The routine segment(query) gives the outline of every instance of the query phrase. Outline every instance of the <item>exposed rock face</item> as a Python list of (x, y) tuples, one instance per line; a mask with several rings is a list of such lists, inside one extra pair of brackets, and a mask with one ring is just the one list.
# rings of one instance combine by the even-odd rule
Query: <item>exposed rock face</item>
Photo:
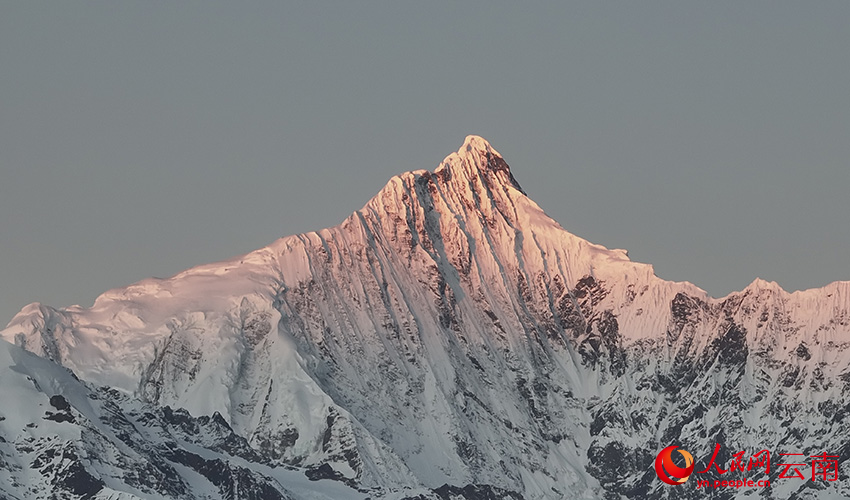
[[(415, 171), (393, 178), (379, 194), (335, 228), (280, 239), (269, 246), (233, 260), (194, 268), (166, 280), (148, 280), (103, 294), (90, 309), (28, 305), (1, 334), (5, 339), (66, 367), (86, 382), (140, 397), (121, 396), (110, 414), (126, 414), (128, 405), (144, 405), (156, 425), (179, 430), (180, 440), (213, 452), (215, 457), (152, 443), (169, 466), (189, 467), (232, 498), (265, 498), (272, 487), (284, 498), (294, 494), (242, 462), (275, 470), (298, 466), (308, 477), (332, 479), (352, 492), (368, 490), (371, 497), (448, 498), (684, 498), (765, 495), (769, 498), (850, 496), (844, 480), (832, 483), (779, 479), (777, 467), (770, 469), (771, 489), (697, 491), (694, 484), (670, 487), (657, 480), (652, 465), (658, 450), (675, 443), (692, 452), (701, 471), (719, 442), (725, 468), (734, 452), (769, 449), (777, 464), (782, 453), (850, 455), (850, 400), (850, 283), (838, 282), (821, 289), (787, 294), (775, 284), (757, 280), (743, 291), (715, 300), (691, 284), (666, 282), (656, 277), (650, 265), (631, 262), (625, 252), (594, 245), (565, 231), (524, 194), (502, 157), (482, 138), (470, 137), (434, 171)], [(82, 418), (64, 405), (59, 399), (51, 408), (56, 419)], [(250, 493), (225, 486), (252, 483)], [(92, 471), (87, 481), (107, 482)], [(177, 489), (165, 497), (181, 498)]]

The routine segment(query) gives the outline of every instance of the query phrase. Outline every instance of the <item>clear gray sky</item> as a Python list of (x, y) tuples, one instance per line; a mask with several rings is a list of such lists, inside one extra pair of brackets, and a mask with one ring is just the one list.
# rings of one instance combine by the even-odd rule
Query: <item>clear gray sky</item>
[(433, 167), (472, 133), (484, 136), (505, 156), (526, 192), (569, 231), (605, 246), (628, 249), (633, 260), (652, 263), (662, 278), (691, 281), (717, 297), (742, 288), (758, 276), (794, 290), (850, 279), (850, 1), (430, 2), (65, 2), (0, 1), (0, 324), (27, 303), (38, 300), (55, 306), (90, 305), (100, 292), (151, 276), (165, 277), (192, 266), (251, 251), (281, 236), (335, 225), (373, 196), (393, 174)]

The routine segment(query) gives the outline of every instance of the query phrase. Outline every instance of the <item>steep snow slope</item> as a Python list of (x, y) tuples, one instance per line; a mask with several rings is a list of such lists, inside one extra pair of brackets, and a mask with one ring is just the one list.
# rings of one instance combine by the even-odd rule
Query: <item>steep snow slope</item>
[(0, 340), (0, 401), (15, 403), (0, 409), (0, 499), (70, 499), (83, 498), (108, 500), (161, 499), (212, 500), (223, 499), (363, 499), (365, 495), (334, 481), (311, 482), (302, 471), (272, 468), (216, 414), (211, 417), (194, 418), (184, 411), (154, 407), (124, 396), (109, 388), (91, 389), (66, 369)]
[[(677, 442), (706, 460), (718, 441), (729, 451), (771, 448), (849, 453), (847, 414), (850, 284), (837, 282), (822, 289), (791, 294), (759, 279), (742, 292), (714, 300), (692, 284), (661, 281), (649, 265), (631, 262), (625, 252), (594, 245), (565, 231), (524, 194), (502, 157), (482, 138), (471, 136), (433, 172), (422, 170), (396, 176), (367, 204), (336, 227), (280, 239), (269, 246), (229, 261), (197, 267), (165, 280), (148, 280), (103, 294), (91, 308), (55, 309), (35, 303), (24, 308), (2, 333), (3, 338), (65, 366), (90, 383), (114, 387), (151, 404), (182, 408), (197, 416), (217, 413), (270, 464), (305, 466), (386, 496), (398, 491), (432, 491), (443, 485), (489, 485), (530, 498), (618, 495), (639, 498), (669, 495), (651, 471), (656, 451)], [(771, 491), (780, 499), (799, 489), (824, 495), (849, 493), (842, 482), (823, 491), (785, 481)]]

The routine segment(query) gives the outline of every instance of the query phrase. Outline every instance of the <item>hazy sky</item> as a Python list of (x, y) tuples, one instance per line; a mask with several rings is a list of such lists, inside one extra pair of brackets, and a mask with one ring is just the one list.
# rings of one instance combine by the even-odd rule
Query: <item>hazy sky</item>
[(484, 136), (504, 155), (525, 191), (568, 230), (596, 243), (629, 250), (633, 260), (652, 263), (661, 278), (691, 281), (717, 297), (742, 288), (758, 276), (794, 290), (850, 279), (850, 1), (460, 2), (29, 2), (1, 0), (0, 5), (0, 324), (29, 302), (90, 305), (99, 293), (151, 276), (166, 277), (188, 267), (251, 251), (281, 236), (334, 225), (365, 204), (393, 175), (420, 168), (433, 169), (471, 133)]

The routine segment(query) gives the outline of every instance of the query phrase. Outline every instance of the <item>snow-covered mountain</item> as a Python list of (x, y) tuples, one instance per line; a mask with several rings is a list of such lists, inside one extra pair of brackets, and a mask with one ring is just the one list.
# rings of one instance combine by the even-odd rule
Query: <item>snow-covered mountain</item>
[(149, 405), (109, 387), (92, 388), (58, 365), (3, 341), (0, 345), (0, 397), (8, 406), (0, 412), (0, 499), (50, 499), (85, 498), (108, 500), (221, 498), (263, 500), (365, 498), (363, 494), (344, 484), (326, 479), (314, 482), (318, 475), (285, 467), (276, 467), (250, 447), (245, 439), (236, 434), (219, 413), (195, 418), (184, 410)]
[[(4, 339), (70, 370), (73, 374), (6, 344), (0, 352), (3, 384), (27, 411), (0, 410), (0, 467), (11, 478), (8, 498), (30, 498), (27, 488), (62, 488), (72, 498), (268, 498), (261, 488), (272, 488), (283, 498), (361, 498), (695, 498), (699, 497), (848, 498), (846, 476), (835, 482), (776, 479), (783, 453), (838, 454), (841, 468), (850, 451), (850, 281), (792, 294), (758, 279), (743, 291), (716, 300), (694, 285), (660, 280), (649, 265), (631, 262), (624, 250), (610, 250), (568, 233), (526, 196), (503, 159), (483, 138), (471, 136), (433, 172), (422, 170), (396, 176), (371, 200), (337, 227), (279, 239), (269, 246), (231, 260), (193, 268), (168, 279), (150, 279), (102, 294), (91, 308), (27, 305), (0, 334)], [(653, 464), (657, 452), (674, 443), (692, 452), (702, 470), (719, 442), (724, 465), (736, 451), (772, 451), (771, 488), (701, 490), (693, 483), (672, 487), (656, 479)], [(55, 466), (46, 472), (30, 455), (68, 449), (75, 467), (100, 489), (95, 497), (64, 486)], [(184, 489), (172, 491), (139, 470), (147, 465), (180, 482)], [(228, 474), (210, 473), (187, 455), (227, 468)], [(57, 410), (74, 418), (45, 422), (43, 413)]]

